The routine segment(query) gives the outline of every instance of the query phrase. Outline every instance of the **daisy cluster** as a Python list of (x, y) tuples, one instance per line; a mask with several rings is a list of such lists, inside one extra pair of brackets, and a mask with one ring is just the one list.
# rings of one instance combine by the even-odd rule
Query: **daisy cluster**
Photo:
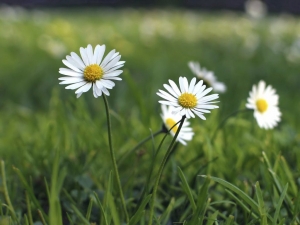
[[(185, 145), (187, 141), (191, 140), (194, 134), (190, 125), (189, 119), (197, 117), (203, 120), (206, 120), (205, 114), (218, 107), (216, 104), (218, 103), (219, 93), (224, 93), (226, 90), (226, 85), (218, 81), (213, 72), (200, 67), (200, 63), (191, 61), (188, 65), (195, 77), (189, 82), (186, 77), (179, 77), (179, 86), (173, 80), (169, 80), (168, 83), (163, 85), (166, 90), (159, 90), (156, 94), (163, 99), (159, 100), (162, 112), (161, 116), (165, 130), (173, 136), (178, 132), (177, 141)], [(104, 57), (105, 45), (97, 45), (94, 50), (90, 44), (86, 48), (80, 47), (80, 57), (77, 53), (72, 52), (62, 61), (67, 68), (60, 68), (58, 72), (64, 76), (59, 78), (61, 84), (68, 85), (64, 88), (75, 90), (78, 99), (83, 93), (92, 89), (94, 97), (97, 98), (103, 94), (110, 95), (109, 90), (115, 86), (114, 80), (123, 80), (119, 77), (123, 71), (119, 69), (124, 66), (125, 61), (120, 61), (121, 55), (113, 49)], [(280, 121), (281, 113), (278, 106), (278, 96), (275, 91), (271, 86), (267, 86), (264, 81), (260, 81), (258, 85), (254, 85), (250, 93), (246, 107), (254, 111), (254, 116), (260, 128), (273, 129)], [(178, 125), (183, 119), (183, 123), (180, 131)]]

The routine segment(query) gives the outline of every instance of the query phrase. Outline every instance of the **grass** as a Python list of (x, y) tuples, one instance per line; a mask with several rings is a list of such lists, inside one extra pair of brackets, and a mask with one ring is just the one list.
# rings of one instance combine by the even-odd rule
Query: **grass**
[[(64, 67), (61, 60), (72, 51), (78, 52), (80, 46), (103, 44), (120, 52), (125, 63), (122, 83), (118, 82), (108, 98), (111, 111), (113, 143), (117, 162), (143, 139), (161, 129), (159, 98), (156, 93), (168, 79), (178, 80), (179, 76), (193, 77), (187, 65), (190, 60), (199, 61), (201, 65), (215, 72), (218, 79), (227, 85), (228, 91), (220, 96), (219, 109), (212, 112), (205, 121), (195, 119), (191, 121), (195, 134), (194, 138), (187, 146), (177, 145), (176, 151), (170, 156), (160, 182), (155, 203), (154, 224), (164, 224), (179, 222), (187, 224), (280, 224), (299, 224), (299, 217), (299, 132), (300, 122), (298, 118), (300, 103), (297, 98), (300, 80), (299, 18), (288, 15), (270, 15), (260, 20), (252, 19), (242, 13), (189, 11), (185, 10), (103, 9), (85, 9), (19, 10), (6, 11), (2, 8), (0, 15), (0, 154), (2, 159), (0, 224), (31, 224), (38, 221), (44, 224), (124, 224), (125, 218), (122, 212), (115, 181), (111, 173), (112, 168), (107, 137), (105, 109), (102, 99), (94, 99), (90, 91), (77, 99), (72, 91), (66, 90), (58, 84), (58, 68)], [(150, 195), (139, 201), (153, 158), (153, 153), (164, 135), (158, 135), (154, 140), (148, 142), (126, 158), (118, 166), (131, 224), (147, 224), (149, 213)], [(276, 129), (267, 131), (259, 129), (251, 113), (241, 113), (229, 119), (212, 140), (215, 130), (224, 118), (234, 111), (243, 109), (251, 87), (262, 79), (272, 85), (280, 96), (279, 105), (282, 112), (282, 121)], [(157, 157), (161, 161), (172, 139), (168, 136)], [(157, 173), (159, 166), (157, 162), (153, 168)]]

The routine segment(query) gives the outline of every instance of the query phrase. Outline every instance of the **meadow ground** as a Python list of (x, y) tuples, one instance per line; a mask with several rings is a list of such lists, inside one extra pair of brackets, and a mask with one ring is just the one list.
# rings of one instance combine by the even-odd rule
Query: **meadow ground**
[[(173, 9), (78, 9), (25, 10), (20, 8), (0, 8), (0, 123), (1, 193), (0, 224), (118, 224), (127, 224), (115, 183), (111, 175), (112, 167), (107, 136), (105, 108), (102, 97), (95, 99), (90, 91), (77, 99), (73, 91), (65, 90), (58, 80), (58, 68), (65, 67), (61, 61), (71, 52), (79, 53), (79, 48), (88, 45), (106, 44), (107, 51), (115, 48), (126, 62), (123, 68), (122, 81), (117, 81), (108, 98), (111, 112), (113, 143), (129, 217), (135, 216), (129, 224), (147, 224), (149, 213), (148, 199), (144, 199), (144, 206), (138, 211), (139, 201), (153, 161), (153, 155), (164, 135), (159, 135), (133, 152), (130, 151), (142, 140), (161, 128), (160, 105), (156, 93), (170, 78), (177, 83), (179, 76), (184, 76), (191, 80), (193, 76), (187, 64), (192, 60), (214, 72), (218, 79), (226, 84), (228, 90), (219, 96), (218, 108), (206, 115), (207, 121), (197, 118), (190, 121), (195, 133), (192, 141), (186, 146), (179, 144), (169, 158), (160, 181), (155, 203), (154, 223), (163, 225), (177, 222), (187, 224), (259, 224), (299, 224), (300, 201), (299, 188), (300, 183), (299, 120), (300, 103), (298, 91), (300, 84), (300, 18), (289, 15), (269, 15), (260, 19), (254, 19), (243, 13), (229, 12), (208, 12)], [(239, 113), (229, 118), (213, 137), (218, 126), (231, 113), (244, 109), (251, 88), (262, 79), (275, 88), (279, 97), (279, 106), (282, 113), (281, 123), (274, 129), (268, 130), (260, 129), (253, 116), (253, 112)], [(154, 178), (164, 154), (172, 139), (169, 135), (162, 146), (154, 166)], [(197, 175), (208, 175), (212, 177), (206, 179)], [(99, 201), (104, 206), (102, 213)]]

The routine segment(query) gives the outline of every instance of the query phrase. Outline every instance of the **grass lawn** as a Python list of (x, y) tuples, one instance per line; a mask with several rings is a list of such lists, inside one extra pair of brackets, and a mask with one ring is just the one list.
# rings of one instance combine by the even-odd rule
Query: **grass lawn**
[[(195, 134), (187, 146), (178, 144), (168, 159), (159, 184), (154, 206), (154, 224), (244, 224), (299, 224), (300, 200), (300, 147), (299, 92), (300, 82), (300, 18), (289, 15), (269, 15), (260, 19), (250, 18), (247, 14), (224, 11), (212, 12), (172, 9), (96, 9), (88, 8), (30, 10), (2, 7), (0, 13), (0, 155), (1, 162), (0, 191), (0, 225), (13, 224), (57, 224), (148, 224), (151, 195), (140, 198), (154, 159), (154, 155), (164, 135), (159, 135), (132, 151), (139, 142), (161, 129), (162, 124), (159, 97), (156, 93), (170, 79), (178, 83), (179, 76), (185, 76), (190, 81), (194, 76), (188, 66), (188, 61), (198, 61), (204, 67), (214, 72), (218, 79), (226, 84), (228, 90), (219, 96), (218, 108), (206, 115), (206, 121), (196, 118), (190, 120)], [(106, 44), (106, 53), (115, 48), (126, 62), (121, 75), (122, 81), (118, 81), (107, 97), (111, 115), (113, 144), (128, 214), (132, 222), (126, 223), (126, 216), (122, 209), (110, 156), (105, 106), (102, 97), (94, 98), (91, 91), (84, 93), (78, 100), (73, 92), (58, 84), (59, 68), (65, 67), (61, 60), (72, 52), (79, 54), (79, 48), (89, 45)], [(281, 121), (275, 129), (265, 130), (258, 126), (252, 112), (239, 113), (227, 119), (223, 126), (217, 130), (220, 123), (233, 112), (244, 109), (250, 89), (261, 80), (273, 86), (279, 96), (279, 107), (282, 114)], [(150, 188), (153, 184), (160, 164), (173, 138), (169, 134), (163, 143), (154, 163)]]

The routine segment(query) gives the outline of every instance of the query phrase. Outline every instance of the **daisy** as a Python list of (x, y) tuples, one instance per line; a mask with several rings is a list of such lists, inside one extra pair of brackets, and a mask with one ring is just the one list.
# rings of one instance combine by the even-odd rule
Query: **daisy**
[(201, 69), (200, 65), (198, 62), (194, 62), (190, 61), (188, 64), (189, 68), (191, 69), (192, 73), (194, 73), (199, 80), (204, 80), (204, 83), (213, 88), (213, 90), (217, 93), (223, 93), (226, 91), (226, 87), (224, 83), (220, 82), (218, 82), (216, 77), (212, 71), (209, 71), (204, 68)]
[(271, 129), (275, 127), (278, 123), (280, 121), (281, 113), (278, 107), (278, 100), (279, 98), (275, 91), (270, 85), (266, 86), (266, 84), (264, 81), (260, 81), (257, 86), (253, 84), (252, 90), (249, 94), (249, 98), (246, 100), (248, 101), (246, 105), (247, 108), (255, 110), (254, 111), (254, 116), (258, 123), (259, 127), (266, 129)]
[(105, 95), (109, 95), (108, 89), (112, 89), (116, 84), (111, 80), (123, 80), (118, 76), (124, 71), (118, 69), (124, 65), (125, 61), (119, 61), (121, 57), (118, 52), (114, 50), (110, 51), (104, 59), (103, 58), (105, 50), (105, 45), (97, 45), (94, 51), (91, 45), (88, 45), (87, 48), (80, 47), (80, 51), (81, 59), (77, 54), (73, 52), (69, 55), (66, 56), (66, 60), (61, 60), (67, 68), (60, 68), (59, 73), (65, 75), (57, 79), (62, 80), (59, 84), (69, 84), (65, 89), (77, 89), (75, 93), (78, 99), (84, 92), (86, 92), (92, 87), (94, 98), (101, 96), (103, 92)]
[[(182, 118), (180, 115), (181, 114), (175, 114), (171, 112), (174, 110), (173, 106), (171, 106), (161, 105), (162, 112), (161, 117), (163, 121), (166, 132), (170, 130), (172, 127), (172, 130), (170, 132), (173, 137), (174, 137), (178, 129), (179, 125), (180, 124), (174, 125), (179, 122)], [(191, 123), (186, 120), (184, 120), (181, 130), (180, 130), (178, 135), (176, 141), (178, 141), (184, 145), (186, 145), (186, 141), (191, 141), (194, 134), (191, 127), (189, 127), (190, 124)]]
[(160, 90), (156, 94), (165, 99), (158, 102), (165, 105), (169, 105), (174, 106), (173, 113), (180, 113), (181, 116), (186, 116), (188, 119), (192, 117), (195, 118), (195, 114), (205, 121), (206, 118), (202, 115), (205, 113), (210, 113), (210, 109), (218, 108), (218, 106), (212, 104), (217, 103), (212, 101), (218, 98), (218, 94), (207, 95), (213, 88), (204, 89), (207, 87), (203, 84), (203, 80), (199, 81), (196, 85), (196, 78), (192, 78), (190, 85), (189, 85), (186, 77), (179, 77), (179, 82), (180, 90), (173, 80), (169, 80), (170, 85), (164, 84), (165, 89), (170, 93), (165, 92), (167, 91)]

